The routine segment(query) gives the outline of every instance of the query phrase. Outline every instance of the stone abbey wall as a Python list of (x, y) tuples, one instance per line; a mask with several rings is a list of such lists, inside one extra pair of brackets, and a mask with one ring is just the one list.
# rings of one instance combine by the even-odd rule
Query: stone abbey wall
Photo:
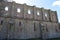
[[(39, 8), (34, 6), (29, 6), (25, 4), (18, 4), (14, 2), (2, 2), (2, 3), (0, 3), (1, 5), (0, 5), (0, 9), (2, 8), (3, 10), (0, 10), (0, 39), (3, 39), (4, 38), (5, 39), (5, 38), (9, 38), (9, 39), (29, 39), (29, 38), (40, 38), (42, 36), (43, 38), (57, 38), (57, 37), (60, 37), (60, 29), (59, 29), (58, 18), (57, 18), (57, 12), (55, 11), (48, 10), (43, 8)], [(3, 5), (3, 6), (2, 5)], [(2, 6), (2, 7), (1, 7)]]

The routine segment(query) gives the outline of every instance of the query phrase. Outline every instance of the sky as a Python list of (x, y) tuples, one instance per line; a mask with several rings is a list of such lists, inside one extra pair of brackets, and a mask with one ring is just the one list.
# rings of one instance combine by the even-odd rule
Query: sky
[[(58, 19), (59, 23), (60, 21), (60, 0), (13, 0), (14, 1), (17, 3), (23, 4), (26, 3), (28, 5), (35, 6), (41, 8), (42, 7), (46, 9), (50, 9), (54, 11), (57, 11)], [(11, 1), (12, 1), (12, 0), (8, 0)]]

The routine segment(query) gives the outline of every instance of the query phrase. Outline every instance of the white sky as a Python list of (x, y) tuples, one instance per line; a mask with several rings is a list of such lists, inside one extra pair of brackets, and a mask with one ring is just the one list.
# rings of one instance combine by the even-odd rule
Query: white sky
[(58, 0), (52, 3), (54, 4), (51, 5), (56, 6), (60, 6), (60, 0)]
[(26, 0), (12, 0), (15, 1), (17, 3), (21, 3), (22, 4), (26, 2)]
[(9, 2), (15, 1), (16, 3), (25, 4), (23, 3), (29, 4), (33, 4), (38, 0), (8, 0), (8, 2)]

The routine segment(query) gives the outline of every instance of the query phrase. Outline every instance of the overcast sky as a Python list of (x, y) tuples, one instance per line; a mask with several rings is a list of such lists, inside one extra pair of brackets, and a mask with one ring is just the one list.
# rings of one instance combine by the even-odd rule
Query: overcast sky
[[(33, 5), (31, 6), (35, 5), (37, 7), (41, 7), (39, 8), (44, 7), (46, 9), (50, 9), (56, 11), (57, 11), (57, 13), (59, 21), (60, 23), (60, 0), (13, 0), (14, 1), (17, 3), (23, 4), (26, 3), (28, 5)], [(12, 0), (8, 0), (11, 1), (12, 1)]]

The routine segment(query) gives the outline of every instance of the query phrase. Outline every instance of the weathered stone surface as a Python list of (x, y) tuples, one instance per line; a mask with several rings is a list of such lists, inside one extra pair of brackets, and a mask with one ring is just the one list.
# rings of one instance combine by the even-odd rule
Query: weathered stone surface
[[(56, 11), (47, 10), (43, 8), (39, 8), (34, 6), (29, 6), (25, 4), (18, 4), (14, 2), (4, 2), (4, 3), (2, 2), (0, 2), (0, 16), (1, 14), (0, 19), (0, 39), (6, 39), (4, 38), (11, 39), (25, 39), (34, 38), (38, 38), (42, 36), (44, 39), (51, 38), (53, 38), (60, 37), (60, 31), (58, 21), (57, 15)], [(7, 7), (9, 8), (5, 10), (5, 7)], [(17, 8), (19, 10), (17, 13)], [(5, 6), (2, 6), (2, 4), (3, 3), (3, 5)], [(1, 10), (2, 7), (3, 10)], [(29, 9), (29, 13), (28, 11)], [(7, 10), (7, 11), (6, 12), (6, 10)], [(37, 15), (37, 13), (38, 13), (38, 14)]]

